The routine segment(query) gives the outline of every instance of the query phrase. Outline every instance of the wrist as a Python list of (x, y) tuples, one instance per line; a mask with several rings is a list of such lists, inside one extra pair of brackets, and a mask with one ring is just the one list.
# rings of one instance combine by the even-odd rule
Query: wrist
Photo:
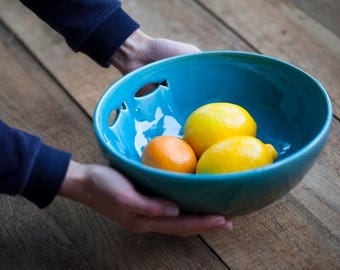
[(63, 197), (71, 199), (76, 201), (83, 202), (84, 200), (83, 195), (84, 197), (85, 183), (87, 178), (86, 169), (86, 165), (71, 160), (68, 167), (65, 178), (61, 187), (58, 194), (59, 195)]
[(112, 56), (111, 61), (112, 65), (116, 67), (123, 74), (135, 68), (130, 66), (133, 63), (137, 61), (135, 60), (142, 55), (141, 52), (145, 50), (149, 45), (152, 40), (152, 38), (147, 35), (139, 29), (138, 29), (130, 35), (126, 40), (117, 50)]

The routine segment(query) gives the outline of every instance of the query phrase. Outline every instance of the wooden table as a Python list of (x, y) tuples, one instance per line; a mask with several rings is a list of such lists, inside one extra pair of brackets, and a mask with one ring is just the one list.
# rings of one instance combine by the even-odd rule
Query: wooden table
[[(126, 0), (123, 7), (141, 24), (144, 31), (153, 36), (158, 36), (190, 42), (205, 50), (238, 50), (259, 52), (284, 59), (306, 70), (322, 82), (332, 99), (334, 114), (330, 137), (322, 153), (309, 173), (293, 191), (272, 205), (255, 213), (234, 219), (235, 228), (232, 233), (221, 232), (185, 238), (153, 234), (137, 235), (129, 232), (90, 209), (74, 202), (58, 198), (46, 209), (40, 210), (20, 197), (0, 196), (0, 269), (198, 269), (340, 269), (340, 59), (340, 2), (336, 0), (307, 1), (297, 0), (169, 0), (165, 1), (143, 0)], [(14, 126), (42, 136), (45, 142), (71, 152), (76, 160), (106, 164), (94, 139), (91, 120), (92, 112), (97, 101), (104, 89), (120, 76), (114, 69), (102, 69), (85, 56), (73, 53), (65, 44), (62, 38), (34, 16), (17, 1), (1, 0), (0, 6), (0, 114), (2, 119)]]

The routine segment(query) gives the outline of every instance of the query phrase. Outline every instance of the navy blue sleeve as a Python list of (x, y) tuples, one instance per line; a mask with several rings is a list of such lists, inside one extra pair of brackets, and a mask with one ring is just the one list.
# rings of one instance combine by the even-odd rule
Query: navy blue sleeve
[(34, 12), (34, 13), (64, 37), (68, 45), (76, 52), (82, 52), (86, 54), (102, 66), (107, 67), (110, 65), (110, 59), (114, 53), (121, 45), (139, 26), (121, 7), (120, 1), (114, 0), (21, 0), (21, 2)]
[(41, 139), (26, 132), (18, 130), (9, 126), (0, 120), (0, 193), (5, 193), (11, 195), (22, 195), (34, 203), (41, 208), (45, 207), (50, 204), (58, 192), (65, 177), (68, 166), (71, 158), (71, 154), (50, 147), (42, 143)]

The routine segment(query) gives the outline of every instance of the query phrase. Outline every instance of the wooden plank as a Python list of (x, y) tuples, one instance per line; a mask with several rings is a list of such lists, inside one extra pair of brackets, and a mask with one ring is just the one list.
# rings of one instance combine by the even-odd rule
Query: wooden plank
[[(114, 81), (121, 76), (114, 68), (103, 69), (85, 56), (80, 54), (74, 54), (65, 44), (62, 38), (22, 6), (19, 1), (3, 0), (0, 4), (0, 17), (25, 44), (63, 86), (68, 90), (91, 116), (93, 109), (102, 92)], [(142, 25), (145, 32), (156, 37), (166, 37), (189, 42), (195, 44), (203, 49), (210, 49), (251, 50), (232, 33), (199, 7), (193, 1), (180, 1), (176, 0), (162, 1), (143, 0), (139, 1), (124, 1), (124, 8)]]
[(334, 34), (290, 3), (285, 0), (276, 1), (268, 0), (256, 0), (252, 1), (242, 0), (236, 1), (204, 0), (196, 0), (204, 7), (208, 9), (218, 17), (226, 24), (245, 38), (262, 53), (280, 58), (300, 67), (308, 72), (320, 81), (325, 87), (330, 95), (333, 105), (334, 113), (339, 119), (340, 115), (340, 77), (337, 75), (340, 74), (340, 39)]
[(0, 218), (1, 222), (0, 231), (0, 269), (16, 270), (17, 269), (75, 269), (92, 269), (86, 260), (79, 251), (78, 248), (66, 234), (62, 228), (47, 214), (30, 205), (24, 200), (2, 195), (0, 197)]
[(316, 20), (338, 36), (340, 38), (340, 18), (339, 14), (340, 8), (340, 1), (334, 0), (307, 0), (309, 1), (303, 0), (286, 0), (292, 3), (311, 17)]
[[(316, 261), (325, 262), (330, 268), (339, 263), (337, 222), (339, 217), (338, 199), (339, 195), (337, 182), (338, 176), (338, 156), (334, 155), (327, 155), (317, 161), (330, 165), (329, 169), (323, 164), (319, 163), (321, 167), (315, 167), (298, 187), (289, 195), (276, 204), (256, 214), (236, 219), (236, 227), (234, 233), (230, 234), (221, 233), (204, 236), (204, 238), (231, 268), (273, 268), (271, 261), (283, 268), (303, 268), (308, 264), (315, 266), (323, 266)], [(259, 17), (253, 15), (263, 6), (243, 1), (220, 1), (219, 4), (238, 6), (230, 16), (233, 24), (224, 25), (217, 22), (225, 19), (225, 15), (215, 18), (211, 16), (192, 1), (144, 1), (124, 1), (127, 10), (142, 23), (144, 30), (156, 36), (166, 36), (195, 43), (204, 49), (228, 49), (251, 50), (227, 28), (235, 29), (254, 46), (250, 46), (263, 52), (267, 51), (288, 60), (293, 59), (295, 64), (306, 63), (314, 67), (316, 60), (309, 50), (306, 53), (312, 56), (313, 60), (311, 65), (301, 48), (296, 48), (291, 37), (280, 46), (281, 42), (275, 41), (277, 33), (288, 34), (287, 30), (276, 25), (276, 21), (283, 22), (275, 17), (268, 16), (274, 10), (273, 14), (278, 16), (282, 10), (284, 16), (288, 16), (288, 30), (298, 36), (307, 28), (308, 35), (301, 38), (308, 46), (307, 39), (315, 34), (315, 30), (325, 29), (295, 8), (290, 15), (290, 9), (284, 9), (279, 5), (262, 1), (264, 10)], [(0, 10), (0, 16), (18, 35), (51, 72), (89, 112), (94, 105), (93, 76), (71, 68), (76, 63), (90, 73), (89, 63), (81, 56), (70, 60), (73, 54), (66, 52), (62, 41), (46, 27), (42, 27), (41, 23), (27, 15), (15, 7), (16, 3), (6, 0), (6, 12)], [(317, 55), (322, 59), (326, 47), (326, 54), (334, 53), (338, 50), (335, 45), (328, 48), (325, 44), (335, 38), (327, 32), (321, 31), (323, 36), (310, 43), (318, 50)], [(331, 75), (327, 76), (326, 71), (322, 71), (322, 76), (328, 77), (328, 84), (336, 86), (337, 74), (329, 67), (330, 55), (325, 60), (326, 70), (331, 70)], [(338, 127), (332, 136), (330, 150), (337, 149), (334, 145), (339, 145)], [(263, 32), (260, 19), (269, 19), (273, 20), (270, 25), (262, 24), (267, 32)], [(292, 262), (284, 252), (295, 255)], [(337, 57), (335, 53), (333, 66), (337, 67)], [(55, 56), (61, 64), (52, 63)], [(12, 13), (8, 12), (9, 7), (16, 11)], [(40, 34), (32, 38), (33, 32)], [(293, 46), (293, 50), (289, 51), (289, 46)], [(249, 23), (249, 29), (244, 25)], [(232, 18), (238, 14), (239, 18)], [(86, 74), (86, 78), (79, 76)], [(103, 72), (98, 70), (98, 75)], [(20, 18), (15, 14), (21, 14)]]
[(313, 167), (303, 180), (299, 188), (293, 190), (292, 195), (321, 222), (324, 227), (327, 228), (340, 242), (340, 184), (339, 180), (340, 176), (340, 125), (338, 120), (334, 118), (332, 128), (328, 142)]
[[(155, 234), (137, 235), (130, 233), (114, 223), (86, 207), (68, 200), (56, 199), (48, 209), (40, 210), (25, 200), (2, 195), (0, 199), (0, 269), (164, 269), (227, 269), (226, 265), (221, 262), (199, 237), (184, 238), (165, 236)], [(2, 119), (13, 126), (41, 135), (44, 141), (54, 146), (74, 153), (74, 158), (83, 162), (94, 162), (104, 164), (105, 162), (96, 144), (90, 119), (52, 79), (0, 24), (0, 49), (1, 53), (0, 64), (0, 114)]]

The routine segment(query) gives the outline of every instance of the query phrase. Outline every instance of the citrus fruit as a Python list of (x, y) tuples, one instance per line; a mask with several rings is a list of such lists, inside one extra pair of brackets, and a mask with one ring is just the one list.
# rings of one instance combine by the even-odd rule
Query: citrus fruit
[(218, 102), (216, 103), (210, 103), (200, 107), (190, 114), (184, 125), (183, 138), (186, 141), (191, 145), (198, 157), (200, 157), (205, 150), (211, 145), (222, 140), (233, 136), (242, 135), (256, 136), (256, 122), (248, 112), (242, 107), (235, 104), (223, 102)]
[(194, 173), (196, 168), (197, 161), (196, 156), (193, 150), (189, 144), (180, 138), (173, 136), (159, 136), (152, 139), (146, 146), (142, 154), (142, 163), (152, 167), (169, 171), (187, 173)]
[(270, 164), (277, 158), (277, 152), (271, 144), (265, 144), (255, 137), (247, 136), (234, 136), (219, 142), (209, 147), (203, 154), (199, 160), (197, 166), (196, 173), (227, 173), (238, 172), (253, 169)]

